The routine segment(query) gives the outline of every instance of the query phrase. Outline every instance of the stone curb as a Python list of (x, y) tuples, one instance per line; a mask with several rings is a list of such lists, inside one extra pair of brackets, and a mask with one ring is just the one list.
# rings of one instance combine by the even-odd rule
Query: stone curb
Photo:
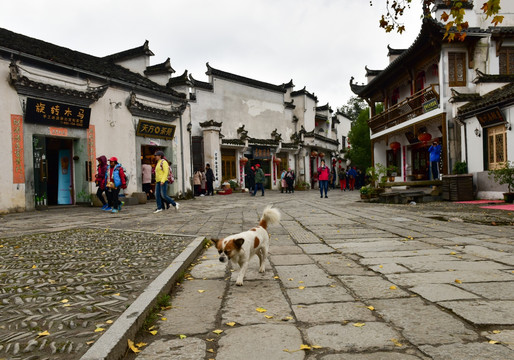
[(128, 307), (112, 325), (105, 334), (100, 337), (86, 353), (82, 356), (80, 360), (114, 360), (121, 359), (125, 354), (128, 347), (127, 339), (134, 339), (135, 335), (140, 329), (144, 321), (156, 303), (159, 295), (170, 293), (172, 287), (178, 278), (181, 272), (185, 271), (202, 250), (204, 237), (196, 237), (185, 249), (153, 282), (149, 284), (133, 303)]

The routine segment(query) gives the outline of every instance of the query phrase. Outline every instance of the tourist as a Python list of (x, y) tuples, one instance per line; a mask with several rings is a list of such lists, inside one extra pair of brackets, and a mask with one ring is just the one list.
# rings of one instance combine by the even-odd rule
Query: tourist
[(97, 158), (98, 163), (97, 168), (97, 172), (95, 178), (95, 183), (98, 188), (96, 194), (97, 198), (101, 201), (102, 205), (101, 210), (112, 211), (104, 198), (103, 193), (107, 191), (105, 186), (106, 184), (105, 176), (107, 168), (107, 160), (106, 156), (102, 155)]
[(318, 172), (318, 177), (320, 192), (320, 198), (323, 198), (323, 191), (325, 194), (325, 198), (327, 198), (328, 185), (329, 181), (330, 174), (330, 170), (325, 164), (325, 160), (321, 160), (321, 165), (318, 169), (317, 174)]
[(252, 196), (255, 196), (256, 192), (260, 188), (262, 192), (262, 196), (264, 196), (264, 187), (265, 175), (259, 164), (254, 165), (256, 169), (255, 176), (255, 185), (254, 190)]
[(193, 176), (194, 191), (194, 195), (196, 196), (200, 196), (201, 192), (202, 176), (202, 172), (198, 169), (196, 169)]
[(438, 180), (439, 178), (439, 164), (441, 155), (441, 151), (442, 147), (441, 146), (438, 142), (439, 141), (435, 140), (428, 150), (430, 157), (431, 168), (432, 180)]
[(281, 178), (280, 176), (281, 182), (281, 193), (285, 192), (284, 191), (285, 188), (287, 194), (287, 183), (285, 178), (288, 172), (284, 169), (281, 174)]
[(348, 175), (349, 183), (349, 190), (352, 191), (355, 189), (355, 185), (357, 174), (355, 167), (350, 167), (347, 174)]
[(105, 176), (106, 186), (106, 193), (108, 200), (108, 204), (111, 209), (111, 213), (116, 213), (121, 210), (122, 203), (119, 200), (119, 195), (120, 189), (126, 189), (126, 177), (122, 165), (118, 161), (117, 157), (111, 157), (109, 160), (109, 164), (107, 167)]
[(285, 177), (286, 179), (287, 187), (287, 191), (285, 192), (294, 193), (294, 189), (295, 173), (290, 167)]
[(339, 171), (339, 178), (341, 191), (346, 191), (347, 184), (346, 177), (346, 170), (345, 168), (341, 168)]
[(157, 162), (155, 168), (155, 172), (156, 186), (155, 190), (157, 207), (154, 212), (155, 213), (161, 212), (164, 208), (163, 201), (174, 206), (176, 211), (179, 209), (179, 204), (175, 202), (172, 198), (168, 196), (167, 192), (168, 178), (169, 172), (171, 171), (170, 166), (167, 160), (166, 160), (162, 151), (157, 151), (155, 155)]
[(152, 166), (145, 160), (142, 165), (142, 189), (146, 194), (147, 200), (149, 200), (151, 196), (152, 190), (151, 191), (152, 173)]
[(255, 187), (255, 167), (253, 166), (252, 165), (249, 169), (248, 173), (246, 174), (247, 178), (247, 184), (246, 184), (249, 191), (250, 195), (252, 194)]
[(209, 163), (207, 163), (206, 166), (206, 181), (207, 191), (206, 195), (214, 195), (213, 188), (213, 183), (215, 179), (213, 171), (211, 168)]

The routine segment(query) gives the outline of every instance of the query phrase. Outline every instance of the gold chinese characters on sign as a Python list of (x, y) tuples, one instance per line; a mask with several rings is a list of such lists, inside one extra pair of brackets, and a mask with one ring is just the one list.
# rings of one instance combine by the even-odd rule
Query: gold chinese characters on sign
[(61, 127), (88, 128), (90, 120), (90, 113), (92, 111), (88, 108), (53, 102), (39, 99), (27, 98), (25, 122), (30, 123), (44, 125), (48, 125), (56, 127)]
[(167, 140), (172, 140), (174, 136), (176, 126), (174, 125), (158, 123), (144, 120), (139, 120), (136, 132), (136, 136), (159, 138)]

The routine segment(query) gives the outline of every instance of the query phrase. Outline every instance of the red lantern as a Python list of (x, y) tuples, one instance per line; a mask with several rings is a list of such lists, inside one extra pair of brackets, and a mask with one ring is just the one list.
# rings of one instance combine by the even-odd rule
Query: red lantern
[(311, 157), (317, 157), (318, 155), (317, 151), (312, 151), (311, 153)]
[(426, 143), (432, 139), (432, 138), (431, 134), (425, 132), (418, 135), (418, 140), (423, 142), (426, 146)]
[(325, 154), (322, 152), (320, 152), (319, 155), (319, 157), (324, 158)]
[(243, 156), (240, 160), (240, 164), (244, 166), (248, 161), (248, 158), (247, 158)]
[(280, 158), (276, 158), (275, 156), (274, 160), (273, 160), (276, 165), (279, 165), (281, 163), (281, 159)]
[(338, 159), (338, 162), (341, 163), (342, 161), (342, 159)]
[(390, 147), (394, 152), (395, 154), (396, 152), (401, 146), (402, 145), (398, 142), (394, 142), (390, 143)]

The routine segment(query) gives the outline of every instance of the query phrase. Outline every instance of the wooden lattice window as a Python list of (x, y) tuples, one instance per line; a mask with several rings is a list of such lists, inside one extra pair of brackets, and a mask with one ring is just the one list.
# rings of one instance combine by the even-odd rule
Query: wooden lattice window
[(487, 129), (488, 139), (488, 169), (493, 170), (498, 168), (502, 166), (505, 161), (507, 161), (507, 154), (506, 131), (506, 127), (502, 124)]
[(499, 73), (503, 75), (505, 75), (514, 74), (514, 47), (508, 47), (500, 49), (499, 56)]
[(466, 66), (465, 62), (466, 58), (466, 54), (462, 52), (448, 52), (448, 61), (449, 67), (448, 71), (449, 75), (449, 86), (466, 86)]

